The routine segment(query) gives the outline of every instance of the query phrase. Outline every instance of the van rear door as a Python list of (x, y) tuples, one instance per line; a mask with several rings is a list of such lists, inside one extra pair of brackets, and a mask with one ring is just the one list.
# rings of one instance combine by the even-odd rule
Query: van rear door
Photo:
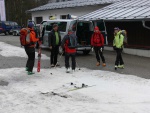
[(92, 21), (81, 21), (81, 20), (77, 22), (77, 27), (76, 34), (78, 38), (78, 42), (80, 46), (90, 46), (91, 42), (91, 37), (93, 33), (94, 29), (94, 27)]
[(97, 21), (92, 21), (94, 22), (94, 26), (98, 26), (100, 30), (104, 37), (105, 41), (105, 45), (109, 44), (108, 43), (107, 37), (107, 33), (105, 24), (104, 20), (95, 20)]

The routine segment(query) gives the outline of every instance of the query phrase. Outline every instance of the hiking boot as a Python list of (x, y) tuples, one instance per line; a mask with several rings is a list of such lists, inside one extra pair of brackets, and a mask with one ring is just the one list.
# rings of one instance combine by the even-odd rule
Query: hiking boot
[(74, 73), (75, 71), (73, 68), (72, 72)]
[(115, 66), (115, 70), (117, 70), (118, 66)]
[(123, 69), (124, 69), (124, 65), (119, 65), (118, 68)]
[(55, 67), (55, 65), (53, 64), (51, 64), (51, 67)]
[(101, 66), (106, 67), (106, 63), (102, 63), (104, 64)]
[(100, 62), (98, 62), (97, 61), (96, 66), (100, 66)]
[(29, 69), (27, 66), (25, 70), (28, 71)]
[(54, 65), (57, 67), (61, 65), (59, 64)]
[(36, 73), (28, 71), (28, 75), (32, 75)]
[(70, 73), (70, 68), (67, 68), (66, 71), (66, 73)]

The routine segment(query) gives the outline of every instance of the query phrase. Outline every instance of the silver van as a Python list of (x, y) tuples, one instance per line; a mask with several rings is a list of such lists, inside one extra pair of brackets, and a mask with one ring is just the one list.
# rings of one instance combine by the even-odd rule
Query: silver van
[[(66, 19), (62, 19), (58, 20), (53, 20), (43, 21), (41, 25), (42, 29), (43, 37), (43, 45), (44, 47), (48, 47), (48, 34), (52, 29), (53, 24), (58, 24), (60, 33), (61, 34), (61, 38), (65, 38), (64, 37), (67, 33), (68, 29), (72, 29), (74, 31), (78, 38), (77, 41), (78, 39), (77, 51), (83, 51), (84, 54), (89, 54), (90, 50), (91, 52), (91, 47), (90, 43), (91, 41), (91, 37), (93, 33), (94, 29), (94, 22), (90, 21), (74, 20), (69, 20), (71, 19), (65, 20)], [(62, 49), (60, 46), (59, 52), (62, 53)]]

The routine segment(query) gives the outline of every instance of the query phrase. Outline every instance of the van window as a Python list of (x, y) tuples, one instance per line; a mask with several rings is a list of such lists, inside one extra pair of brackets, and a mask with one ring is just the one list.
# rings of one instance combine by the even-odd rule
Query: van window
[(59, 31), (64, 32), (66, 32), (67, 22), (60, 22), (58, 23), (59, 29)]
[(67, 22), (48, 22), (47, 27), (46, 25), (46, 30), (50, 31), (50, 29), (51, 31), (54, 24), (58, 24), (59, 28), (59, 31), (62, 32), (66, 32)]
[(76, 21), (72, 21), (70, 24), (69, 30), (70, 28), (72, 31), (76, 31), (77, 25), (77, 21), (75, 20)]
[(2, 27), (2, 23), (0, 21), (0, 27)]

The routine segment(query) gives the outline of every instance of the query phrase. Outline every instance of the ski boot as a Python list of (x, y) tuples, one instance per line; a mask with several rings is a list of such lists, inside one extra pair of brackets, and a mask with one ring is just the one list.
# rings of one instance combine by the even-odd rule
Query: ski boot
[(96, 66), (100, 66), (100, 62), (98, 62), (97, 61)]
[(28, 71), (28, 75), (32, 75), (36, 73)]
[(101, 66), (106, 67), (106, 63), (102, 63), (104, 64)]
[(28, 71), (29, 70), (27, 66), (25, 70)]
[(115, 66), (115, 70), (117, 70), (118, 66)]
[(124, 65), (119, 65), (118, 68), (123, 69), (124, 69)]

